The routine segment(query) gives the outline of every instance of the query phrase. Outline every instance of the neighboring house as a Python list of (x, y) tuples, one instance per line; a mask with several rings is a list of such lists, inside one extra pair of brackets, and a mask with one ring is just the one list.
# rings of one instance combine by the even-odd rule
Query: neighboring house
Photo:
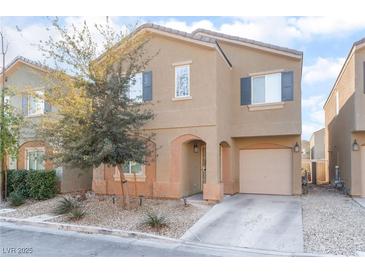
[(307, 173), (310, 173), (311, 166), (310, 153), (310, 142), (306, 140), (302, 140), (301, 143), (301, 150), (302, 156), (301, 154), (302, 164), (302, 173), (305, 171), (307, 171)]
[(45, 146), (44, 142), (38, 137), (34, 126), (39, 122), (44, 113), (57, 111), (53, 107), (43, 100), (30, 95), (38, 92), (41, 94), (47, 91), (47, 87), (45, 84), (45, 76), (47, 73), (47, 68), (37, 63), (22, 57), (16, 57), (7, 67), (5, 72), (6, 80), (6, 86), (15, 92), (14, 96), (6, 99), (24, 116), (24, 126), (21, 130), (19, 143), (20, 145), (17, 159), (12, 159), (8, 157), (8, 169), (46, 170), (55, 169), (60, 180), (60, 192), (67, 192), (91, 189), (92, 177), (92, 169), (81, 170), (64, 166), (56, 168), (49, 160), (44, 161), (44, 155), (52, 153), (52, 149)]
[[(149, 165), (143, 166), (129, 162), (125, 167), (131, 195), (177, 198), (202, 192), (205, 200), (222, 200), (223, 194), (244, 193), (277, 194), (291, 195), (301, 193), (301, 155), (300, 151), (301, 135), (301, 100), (302, 52), (202, 29), (189, 33), (179, 31), (152, 24), (145, 24), (137, 29), (134, 35), (146, 32), (152, 36), (146, 47), (147, 54), (160, 53), (153, 58), (144, 72), (136, 76), (137, 82), (131, 89), (147, 102), (157, 116), (144, 127), (146, 131), (155, 133), (154, 143), (158, 150)], [(93, 189), (97, 194), (121, 194), (121, 188), (117, 168), (102, 166), (94, 169)]]
[(313, 133), (310, 139), (310, 154), (311, 166), (310, 168), (312, 183), (319, 184), (328, 183), (326, 176), (326, 170), (327, 166), (325, 158), (325, 129), (323, 128)]
[(324, 106), (325, 115), (326, 143), (326, 157), (329, 161), (328, 166), (329, 178), (332, 183), (336, 178), (336, 166), (338, 166), (340, 174), (340, 179), (344, 181), (347, 189), (350, 194), (354, 196), (365, 196), (365, 94), (365, 38), (354, 43), (340, 72)]

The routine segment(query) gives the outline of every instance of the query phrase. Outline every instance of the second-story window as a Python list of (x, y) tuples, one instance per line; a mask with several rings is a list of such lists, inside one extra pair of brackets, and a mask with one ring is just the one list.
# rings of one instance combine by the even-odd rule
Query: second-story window
[(252, 104), (272, 103), (281, 101), (281, 73), (276, 73), (272, 74), (257, 76), (252, 78)]
[(141, 73), (136, 73), (132, 79), (130, 84), (129, 87), (128, 97), (132, 100), (138, 102), (142, 102), (143, 98), (143, 74)]
[(190, 66), (188, 65), (183, 65), (181, 66), (176, 66), (175, 69), (175, 97), (178, 98), (189, 97), (190, 95)]
[[(28, 116), (31, 116), (44, 114), (44, 107), (45, 105), (44, 100), (36, 96), (28, 96), (28, 110), (27, 112)], [(41, 97), (43, 94), (43, 92), (42, 91), (38, 91), (35, 93)]]

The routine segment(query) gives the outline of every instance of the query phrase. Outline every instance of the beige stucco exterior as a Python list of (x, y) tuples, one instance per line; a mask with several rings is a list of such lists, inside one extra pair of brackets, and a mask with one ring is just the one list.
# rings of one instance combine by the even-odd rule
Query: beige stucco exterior
[[(361, 174), (364, 159), (361, 155), (362, 146), (365, 145), (365, 104), (364, 81), (364, 69), (365, 55), (364, 40), (354, 43), (354, 44), (330, 94), (324, 107), (325, 112), (326, 158), (328, 161), (328, 179), (332, 182), (335, 176), (335, 166), (338, 165), (340, 170), (341, 178), (345, 183), (346, 187), (351, 195), (356, 196), (365, 196), (365, 188), (363, 182), (365, 179)], [(360, 150), (353, 150), (353, 145), (355, 141), (360, 145)], [(336, 112), (336, 96), (338, 96), (338, 112)]]
[[(6, 87), (11, 90), (12, 94), (9, 99), (12, 106), (17, 110), (19, 114), (22, 114), (22, 96), (38, 90), (44, 91), (47, 89), (45, 77), (47, 72), (47, 70), (41, 66), (31, 61), (21, 57), (17, 57), (8, 67), (6, 70)], [(24, 125), (20, 132), (19, 149), (16, 164), (16, 169), (26, 169), (26, 150), (33, 148), (44, 148), (46, 155), (52, 154), (52, 149), (46, 146), (44, 142), (37, 136), (36, 126), (39, 122), (42, 116), (33, 116), (31, 117), (24, 117)], [(57, 173), (59, 180), (59, 190), (64, 193), (68, 192), (86, 190), (91, 190), (92, 176), (92, 168), (82, 170), (65, 166), (57, 167)], [(50, 170), (56, 168), (50, 160), (45, 160), (45, 170)], [(54, 107), (51, 111), (55, 111)], [(0, 80), (2, 76), (0, 75)]]
[[(296, 55), (265, 48), (240, 44), (215, 37), (219, 44), (220, 50), (215, 43), (203, 43), (189, 39), (190, 34), (172, 35), (172, 30), (162, 31), (148, 26), (143, 30), (152, 33), (146, 48), (149, 55), (158, 52), (145, 70), (153, 72), (153, 99), (149, 106), (155, 113), (155, 119), (145, 126), (145, 130), (155, 134), (154, 140), (157, 150), (156, 157), (153, 162), (153, 177), (146, 172), (145, 176), (151, 179), (143, 187), (143, 183), (136, 183), (130, 176), (130, 192), (134, 189), (136, 184), (140, 186), (138, 195), (148, 195), (158, 197), (177, 198), (198, 192), (200, 183), (204, 199), (209, 200), (221, 200), (224, 193), (231, 194), (239, 192), (240, 172), (239, 151), (248, 147), (263, 149), (285, 148), (290, 150), (291, 157), (290, 168), (290, 194), (301, 194), (300, 172), (301, 168), (301, 153), (293, 151), (294, 144), (301, 144), (301, 82), (302, 54)], [(294, 71), (294, 100), (275, 104), (269, 104), (255, 107), (240, 104), (240, 78), (258, 74), (286, 71)], [(182, 100), (174, 99), (175, 76), (174, 71), (175, 64), (190, 64), (190, 98)], [(120, 193), (120, 190), (107, 190), (108, 181), (106, 174), (116, 169), (112, 167), (100, 167), (94, 170), (93, 191), (105, 194)], [(195, 181), (201, 180), (201, 154), (200, 145), (206, 148), (206, 171), (204, 183)], [(198, 153), (193, 152), (194, 142), (199, 146)]]

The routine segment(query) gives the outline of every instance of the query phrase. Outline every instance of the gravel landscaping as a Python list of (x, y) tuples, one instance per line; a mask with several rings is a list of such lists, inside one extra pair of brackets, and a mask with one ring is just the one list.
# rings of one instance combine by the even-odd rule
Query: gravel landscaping
[[(114, 204), (111, 196), (88, 195), (87, 199), (81, 202), (86, 213), (83, 219), (72, 221), (66, 216), (62, 216), (47, 220), (51, 222), (57, 222), (96, 226), (151, 233), (175, 238), (179, 238), (203, 215), (211, 208), (211, 205), (200, 203), (191, 203), (185, 206), (182, 200), (143, 199), (142, 206), (139, 206), (139, 199), (131, 199), (131, 210), (124, 210), (118, 205), (118, 201)], [(49, 200), (34, 203), (30, 202), (17, 208), (15, 212), (0, 214), (2, 216), (21, 218), (25, 218), (45, 214), (50, 214), (62, 196), (57, 197)], [(150, 228), (143, 224), (146, 217), (146, 212), (155, 212), (166, 218), (167, 226), (157, 230)]]
[[(0, 217), (26, 218), (27, 218), (43, 214), (51, 214), (51, 213), (53, 209), (61, 198), (63, 196), (59, 195), (55, 197), (54, 198), (42, 201), (30, 200), (26, 200), (26, 202), (22, 205), (13, 209), (17, 210), (9, 213), (0, 213)], [(9, 205), (2, 203), (3, 208), (13, 208), (8, 206)]]
[(344, 195), (329, 186), (309, 186), (309, 190), (308, 194), (302, 196), (303, 212), (304, 251), (308, 252), (341, 255), (349, 256), (357, 255), (357, 251), (365, 251), (365, 209), (351, 199), (351, 197)]

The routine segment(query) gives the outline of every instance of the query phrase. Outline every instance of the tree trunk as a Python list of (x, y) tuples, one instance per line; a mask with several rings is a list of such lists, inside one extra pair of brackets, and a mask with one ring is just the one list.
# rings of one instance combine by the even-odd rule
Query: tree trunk
[(117, 165), (118, 171), (119, 169), (120, 177), (121, 187), (122, 191), (123, 201), (123, 208), (128, 209), (129, 209), (130, 204), (129, 197), (128, 186), (128, 182), (125, 178), (124, 174), (123, 167), (122, 165)]
[(8, 180), (7, 176), (8, 178), (7, 173), (7, 162), (5, 159), (4, 164), (4, 199), (6, 202), (8, 194), (7, 192), (8, 190)]

